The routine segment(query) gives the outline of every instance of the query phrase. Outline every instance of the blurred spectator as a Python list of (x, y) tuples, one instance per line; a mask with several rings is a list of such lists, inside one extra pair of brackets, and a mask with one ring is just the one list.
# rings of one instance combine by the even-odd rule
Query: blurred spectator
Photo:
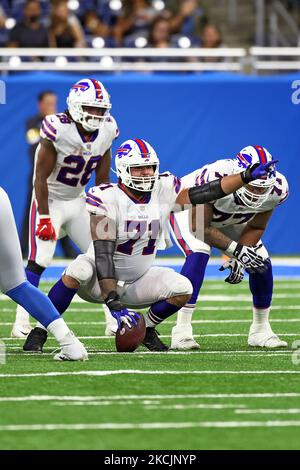
[(67, 3), (67, 0), (54, 0), (52, 3), (49, 31), (49, 37), (50, 47), (85, 47), (85, 40), (83, 30), (78, 19), (75, 15), (70, 13)]
[(4, 28), (5, 26), (6, 17), (5, 12), (2, 6), (0, 4), (0, 29)]
[(195, 19), (200, 15), (198, 0), (182, 0), (178, 9), (177, 13), (173, 15), (170, 21), (172, 32), (180, 32), (189, 35), (194, 33), (196, 28)]
[(124, 0), (123, 4), (124, 8), (123, 12), (117, 20), (116, 25), (113, 30), (115, 40), (117, 45), (122, 46), (124, 37), (129, 35), (133, 36), (142, 36), (147, 37), (151, 23), (159, 13), (152, 5), (151, 1), (145, 0)]
[(201, 47), (206, 48), (217, 48), (222, 46), (222, 40), (221, 33), (218, 27), (212, 23), (208, 23), (203, 29), (202, 31), (201, 38)]
[(46, 28), (41, 24), (41, 9), (39, 1), (35, 0), (27, 0), (24, 6), (23, 15), (23, 20), (17, 23), (10, 33), (8, 45), (10, 47), (49, 47), (48, 33)]
[(5, 26), (6, 17), (5, 12), (2, 6), (0, 4), (0, 47), (4, 47), (6, 45), (8, 38), (8, 32)]
[(157, 17), (152, 23), (150, 28), (148, 42), (149, 47), (162, 48), (166, 48), (171, 47), (171, 29), (169, 20), (163, 17)]
[[(42, 121), (46, 115), (57, 113), (57, 95), (51, 90), (45, 90), (39, 94), (37, 103), (38, 107), (38, 113), (30, 118), (26, 122), (26, 140), (29, 146), (30, 173), (28, 179), (27, 203), (22, 224), (21, 235), (20, 239), (23, 257), (27, 257), (28, 253), (29, 220), (32, 190), (32, 184), (34, 164), (35, 152), (40, 140), (40, 129)], [(70, 240), (64, 237), (61, 241), (62, 248), (66, 257), (74, 258), (76, 256), (76, 252), (71, 244)]]
[[(221, 32), (217, 26), (211, 23), (209, 23), (203, 28), (201, 36), (201, 47), (204, 48), (219, 48), (224, 46), (222, 42)], [(207, 62), (223, 61), (224, 59), (220, 57), (219, 59), (215, 57), (214, 58), (210, 57), (204, 57), (203, 56), (202, 61)]]
[(102, 22), (100, 18), (95, 10), (90, 10), (85, 13), (83, 21), (84, 28), (87, 34), (92, 37), (99, 37), (106, 38), (110, 34), (110, 30), (108, 26), (108, 25), (103, 22)]

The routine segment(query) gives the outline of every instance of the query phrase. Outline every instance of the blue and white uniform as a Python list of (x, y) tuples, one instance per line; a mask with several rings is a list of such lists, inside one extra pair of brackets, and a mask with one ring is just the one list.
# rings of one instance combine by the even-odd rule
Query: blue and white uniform
[[(85, 207), (85, 188), (102, 156), (110, 149), (113, 141), (119, 134), (116, 122), (111, 115), (101, 126), (101, 130), (93, 132), (89, 140), (79, 132), (75, 122), (71, 120), (65, 113), (46, 116), (42, 124), (40, 133), (41, 137), (52, 142), (57, 153), (57, 158), (55, 167), (47, 181), (49, 196), (49, 209), (51, 220), (58, 238), (68, 235), (82, 252), (86, 251), (91, 241), (88, 214)], [(47, 267), (50, 263), (54, 254), (56, 243), (52, 241), (44, 241), (35, 236), (36, 228), (39, 222), (39, 215), (37, 209), (37, 202), (33, 190), (33, 196), (30, 215), (29, 260), (34, 261), (42, 267)], [(35, 155), (38, 156), (39, 146)]]
[[(260, 206), (256, 208), (250, 208), (246, 206), (236, 193), (231, 194), (225, 197), (211, 203), (213, 212), (213, 217), (210, 225), (217, 228), (223, 233), (233, 240), (238, 241), (240, 236), (248, 222), (258, 214), (272, 210), (287, 199), (289, 191), (288, 184), (285, 176), (276, 171), (276, 182), (267, 200)], [(210, 254), (211, 249), (209, 245), (193, 236), (190, 230), (189, 218), (191, 217), (189, 211), (177, 212), (170, 220), (175, 242), (181, 250), (186, 256), (192, 252), (200, 252)], [(236, 168), (232, 159), (223, 159), (207, 165), (183, 177), (181, 180), (183, 187), (190, 187), (196, 185), (201, 185), (219, 178), (236, 173)], [(203, 209), (199, 208), (203, 215)]]
[[(157, 249), (157, 240), (161, 237), (164, 227), (168, 222), (170, 212), (174, 208), (176, 199), (181, 186), (180, 180), (169, 173), (163, 173), (160, 177), (151, 194), (147, 193), (142, 201), (137, 200), (126, 193), (121, 185), (115, 184), (100, 185), (91, 189), (87, 195), (87, 208), (90, 213), (96, 215), (103, 215), (112, 221), (116, 229), (116, 246), (114, 258), (118, 292), (124, 305), (134, 308), (139, 308), (150, 305), (157, 301), (171, 297), (179, 293), (191, 293), (191, 285), (188, 280), (171, 269), (165, 268), (153, 267)], [(81, 297), (91, 302), (101, 302), (101, 294), (96, 274), (93, 243), (91, 244), (86, 254), (80, 255), (67, 268), (66, 273), (82, 283), (78, 293)], [(83, 281), (76, 274), (81, 272), (88, 273)]]

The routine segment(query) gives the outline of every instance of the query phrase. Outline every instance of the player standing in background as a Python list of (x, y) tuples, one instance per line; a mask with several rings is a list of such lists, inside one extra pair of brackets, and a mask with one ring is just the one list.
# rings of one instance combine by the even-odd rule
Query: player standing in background
[[(241, 245), (260, 245), (258, 253), (268, 260), (267, 269), (262, 272), (258, 269), (245, 269), (249, 274), (249, 285), (253, 300), (253, 322), (250, 328), (248, 339), (248, 345), (271, 348), (286, 347), (287, 343), (281, 340), (272, 330), (269, 320), (269, 314), (272, 300), (273, 284), (272, 264), (266, 249), (262, 244), (261, 239), (268, 224), (273, 210), (288, 197), (288, 185), (285, 177), (274, 168), (274, 172), (266, 178), (253, 181), (248, 185), (221, 199), (205, 205), (204, 210), (204, 242), (195, 238), (188, 228), (188, 213), (172, 215), (170, 220), (174, 235), (174, 240), (178, 239), (178, 245), (187, 257), (181, 273), (191, 280), (194, 290), (188, 304), (179, 311), (177, 318), (177, 325), (172, 328), (172, 349), (186, 350), (199, 348), (198, 343), (193, 339), (192, 330), (192, 316), (203, 281), (207, 264), (210, 256), (211, 247), (217, 247), (231, 258), (219, 270), (230, 269), (230, 275), (224, 280), (235, 285), (243, 280), (245, 267), (242, 259), (233, 258), (234, 253), (239, 251)], [(224, 159), (205, 166), (182, 178), (182, 183), (186, 186), (193, 184), (201, 184), (244, 170), (254, 163), (266, 163), (272, 160), (271, 154), (264, 148), (260, 146), (248, 146), (240, 151), (235, 159)]]
[[(29, 217), (31, 205), (32, 193), (32, 182), (33, 176), (35, 155), (37, 147), (40, 141), (40, 129), (44, 118), (48, 115), (52, 115), (57, 113), (57, 95), (51, 90), (45, 90), (38, 94), (37, 101), (38, 113), (26, 120), (26, 140), (28, 144), (28, 148), (30, 171), (28, 178), (28, 185), (26, 207), (23, 218), (22, 225), (21, 235), (20, 239), (22, 252), (23, 257), (28, 257), (29, 222)], [(78, 255), (72, 246), (68, 237), (65, 237), (60, 240), (64, 256), (68, 258), (74, 258)]]
[[(85, 300), (96, 302), (105, 302), (111, 314), (117, 320), (119, 328), (122, 321), (135, 322), (136, 313), (131, 314), (126, 308), (138, 308), (151, 307), (145, 316), (146, 328), (146, 336), (143, 344), (152, 351), (163, 351), (169, 348), (159, 340), (155, 326), (175, 313), (187, 302), (192, 291), (192, 285), (188, 279), (169, 268), (153, 267), (157, 249), (157, 242), (161, 237), (172, 210), (183, 210), (185, 205), (193, 205), (200, 204), (221, 198), (253, 180), (267, 174), (272, 163), (251, 165), (244, 172), (218, 179), (199, 186), (181, 188), (180, 179), (168, 173), (159, 174), (159, 160), (153, 148), (144, 139), (132, 139), (123, 143), (117, 152), (115, 163), (118, 177), (118, 184), (107, 184), (92, 188), (87, 195), (87, 208), (91, 215), (91, 231), (93, 240), (87, 253), (79, 256), (68, 266), (62, 278), (50, 290), (49, 297), (61, 314), (67, 309), (77, 291)], [(41, 352), (47, 337), (46, 331), (43, 338), (38, 335), (35, 328), (29, 335), (22, 349)], [(248, 258), (247, 267), (264, 269), (264, 258), (256, 254), (255, 248), (241, 247), (240, 254)]]
[(28, 310), (33, 317), (43, 324), (44, 328), (53, 334), (63, 349), (54, 358), (58, 360), (83, 360), (87, 359), (87, 353), (83, 345), (72, 333), (47, 296), (27, 281), (25, 275), (22, 258), (21, 249), (11, 205), (8, 197), (5, 191), (0, 186), (0, 230), (1, 234), (0, 255), (0, 264), (1, 268), (0, 277), (0, 289), (10, 298)]
[[(30, 215), (30, 239), (29, 256), (26, 272), (28, 281), (35, 286), (39, 285), (40, 278), (44, 270), (50, 264), (54, 254), (56, 245), (56, 240), (66, 235), (77, 245), (82, 252), (86, 251), (91, 241), (89, 218), (85, 205), (85, 187), (95, 170), (96, 184), (109, 181), (109, 174), (111, 162), (111, 148), (113, 140), (118, 136), (117, 124), (109, 112), (111, 107), (110, 98), (102, 83), (94, 79), (82, 79), (70, 88), (67, 100), (68, 110), (64, 113), (46, 116), (41, 127), (41, 140), (36, 151), (33, 194)], [(12, 332), (12, 336), (24, 338), (31, 329), (28, 313), (18, 305), (16, 319)]]

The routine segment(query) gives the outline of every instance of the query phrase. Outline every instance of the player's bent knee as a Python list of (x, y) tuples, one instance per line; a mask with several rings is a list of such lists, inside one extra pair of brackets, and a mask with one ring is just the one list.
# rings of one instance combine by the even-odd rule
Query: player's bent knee
[(91, 279), (93, 275), (93, 267), (90, 262), (86, 259), (81, 258), (77, 258), (68, 266), (65, 272), (65, 275), (70, 277), (77, 281), (79, 285), (83, 285), (89, 282)]
[[(191, 296), (191, 294), (185, 294), (177, 296), (176, 297), (172, 299), (174, 304), (181, 308), (182, 307), (187, 304)], [(176, 300), (175, 302), (173, 301)]]
[(67, 288), (72, 289), (79, 289), (80, 287), (80, 283), (72, 277), (65, 274), (63, 274), (62, 279), (63, 283)]
[(172, 287), (173, 295), (174, 296), (186, 296), (190, 297), (193, 291), (193, 287), (189, 279), (182, 275), (178, 275), (176, 281)]

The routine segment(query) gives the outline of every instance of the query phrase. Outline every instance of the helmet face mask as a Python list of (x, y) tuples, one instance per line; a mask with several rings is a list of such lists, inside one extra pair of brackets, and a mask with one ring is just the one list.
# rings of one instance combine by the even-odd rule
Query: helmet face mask
[[(122, 184), (131, 189), (141, 192), (152, 192), (158, 180), (159, 174), (159, 160), (154, 150), (149, 143), (141, 139), (136, 139), (134, 140), (129, 140), (123, 143), (118, 150), (115, 158), (117, 175), (122, 183)], [(132, 170), (141, 167), (139, 168), (152, 167), (153, 171), (146, 176), (139, 176), (132, 174)]]
[[(81, 124), (84, 129), (89, 132), (93, 132), (100, 129), (102, 125), (106, 122), (109, 116), (109, 110), (111, 109), (111, 105), (108, 93), (102, 83), (93, 79), (82, 79), (74, 85), (71, 89), (67, 99), (68, 110), (73, 120), (78, 123)], [(98, 108), (100, 112), (96, 112)]]
[[(250, 208), (257, 208), (261, 206), (268, 198), (273, 188), (273, 184), (268, 187), (256, 186), (251, 183), (243, 187), (236, 191), (239, 197), (246, 206)], [(244, 189), (241, 192), (240, 189)]]
[[(250, 208), (258, 208), (265, 202), (266, 202), (274, 187), (276, 180), (276, 169), (274, 164), (273, 172), (265, 178), (254, 180), (249, 184), (237, 190), (236, 193), (243, 203)], [(272, 155), (265, 148), (258, 146), (248, 146), (241, 150), (236, 157), (235, 166), (237, 172), (241, 172), (250, 165), (257, 163), (261, 164), (266, 163), (272, 160)]]

